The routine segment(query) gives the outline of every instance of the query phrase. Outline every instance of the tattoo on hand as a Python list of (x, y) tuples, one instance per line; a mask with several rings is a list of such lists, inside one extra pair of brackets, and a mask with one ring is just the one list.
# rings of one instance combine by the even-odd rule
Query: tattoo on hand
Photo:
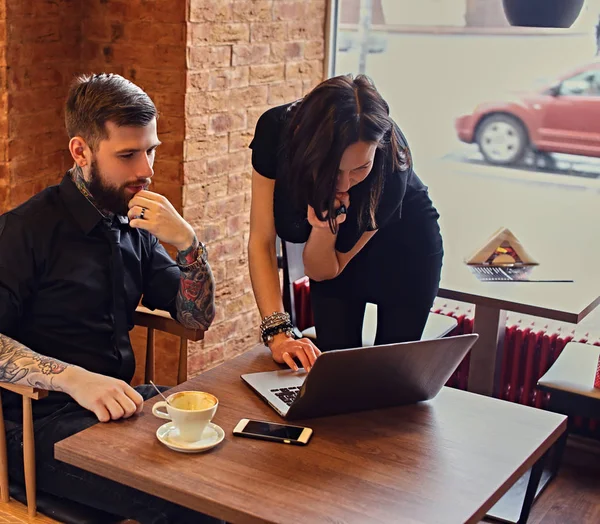
[(186, 327), (192, 329), (200, 329), (207, 330), (214, 318), (215, 314), (214, 295), (215, 287), (214, 278), (210, 267), (207, 262), (200, 267), (189, 271), (181, 272), (180, 285), (176, 303), (177, 307), (177, 317), (179, 322)]
[(188, 265), (192, 263), (196, 260), (197, 256), (197, 248), (199, 247), (199, 243), (195, 235), (191, 245), (186, 249), (177, 253), (177, 260), (178, 264), (183, 265)]

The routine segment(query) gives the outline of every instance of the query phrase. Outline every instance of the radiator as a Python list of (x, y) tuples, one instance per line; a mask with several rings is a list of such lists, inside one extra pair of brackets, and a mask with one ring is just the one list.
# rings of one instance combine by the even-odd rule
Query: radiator
[[(537, 381), (557, 359), (567, 343), (573, 341), (600, 345), (600, 339), (588, 333), (579, 333), (569, 325), (548, 322), (543, 319), (524, 320), (517, 315), (509, 315), (505, 333), (503, 358), (501, 363), (500, 384), (497, 397), (508, 401), (543, 409), (547, 409), (550, 395), (541, 391), (536, 388)], [(437, 299), (432, 311), (452, 316), (458, 320), (459, 324), (453, 334), (473, 333), (473, 325), (474, 309), (472, 305), (452, 305)], [(572, 421), (574, 425), (574, 431), (589, 436), (600, 438), (600, 420), (574, 417)], [(447, 385), (461, 389), (467, 389), (468, 369), (468, 355), (449, 380)]]
[[(567, 343), (573, 341), (600, 345), (600, 338), (589, 333), (578, 333), (571, 325), (547, 322), (543, 319), (529, 320), (533, 317), (523, 317), (509, 314), (505, 334), (503, 359), (501, 364), (500, 387), (497, 396), (504, 400), (543, 409), (547, 409), (550, 394), (536, 389), (537, 380), (545, 373), (558, 357)], [(431, 312), (451, 316), (458, 321), (458, 325), (449, 335), (473, 333), (474, 305), (461, 303), (437, 298)], [(314, 325), (310, 303), (309, 280), (305, 277), (293, 283), (296, 323), (300, 330)], [(469, 356), (468, 354), (445, 385), (463, 390), (467, 390), (469, 367)], [(574, 431), (585, 435), (600, 438), (600, 420), (574, 417)]]

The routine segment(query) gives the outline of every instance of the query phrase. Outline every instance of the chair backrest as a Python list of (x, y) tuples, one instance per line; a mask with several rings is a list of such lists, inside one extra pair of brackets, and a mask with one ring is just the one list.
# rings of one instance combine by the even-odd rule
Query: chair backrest
[(282, 298), (285, 311), (289, 313), (293, 324), (296, 325), (298, 320), (296, 312), (297, 305), (295, 300), (294, 283), (305, 276), (302, 254), (303, 256), (304, 243), (300, 244), (295, 244), (282, 240), (278, 238), (278, 265), (283, 271), (282, 294)]

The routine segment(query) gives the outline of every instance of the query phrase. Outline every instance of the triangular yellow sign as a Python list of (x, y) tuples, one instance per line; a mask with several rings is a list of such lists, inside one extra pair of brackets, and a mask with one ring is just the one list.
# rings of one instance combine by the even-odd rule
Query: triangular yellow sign
[(465, 262), (470, 265), (538, 265), (538, 262), (529, 255), (520, 242), (510, 230), (506, 228), (499, 228), (490, 238), (486, 244), (469, 258)]

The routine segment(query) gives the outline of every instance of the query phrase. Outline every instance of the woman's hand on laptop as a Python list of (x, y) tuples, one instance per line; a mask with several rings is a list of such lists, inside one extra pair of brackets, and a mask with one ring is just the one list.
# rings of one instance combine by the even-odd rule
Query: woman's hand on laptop
[(279, 334), (274, 337), (273, 341), (269, 344), (274, 360), (281, 364), (286, 364), (295, 371), (299, 369), (297, 365), (294, 361), (294, 357), (298, 359), (306, 371), (310, 371), (321, 351), (315, 346), (311, 340), (307, 338), (295, 339), (290, 338), (284, 334)]

